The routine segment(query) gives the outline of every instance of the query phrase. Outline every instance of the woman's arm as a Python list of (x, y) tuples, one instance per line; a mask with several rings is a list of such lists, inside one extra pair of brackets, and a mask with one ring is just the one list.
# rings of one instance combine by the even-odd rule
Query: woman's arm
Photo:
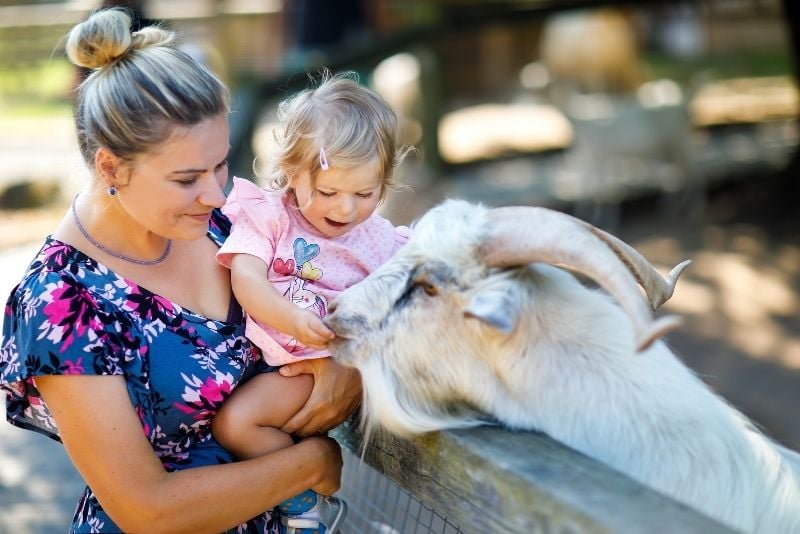
[(95, 493), (100, 503), (120, 528), (126, 531), (147, 532), (161, 531), (218, 532), (235, 526), (270, 509), (278, 503), (309, 488), (323, 494), (331, 494), (339, 488), (342, 463), (340, 451), (335, 441), (325, 438), (310, 438), (288, 448), (248, 461), (167, 472), (155, 454), (129, 399), (124, 379), (118, 376), (43, 376), (36, 379), (39, 390), (54, 418), (66, 451), (80, 474)]
[(238, 301), (249, 315), (258, 322), (265, 324), (294, 337), (308, 348), (323, 349), (334, 336), (333, 332), (326, 327), (319, 316), (311, 311), (303, 309), (282, 297), (267, 278), (268, 268), (264, 261), (259, 258), (246, 254), (241, 253), (233, 255), (230, 262), (232, 290)]
[(317, 432), (330, 430), (345, 420), (359, 404), (362, 396), (362, 385), (360, 375), (356, 369), (338, 364), (331, 357), (303, 360), (282, 366), (279, 371), (283, 376), (295, 376), (301, 374), (314, 374), (313, 389), (306, 404), (280, 429), (287, 433), (302, 436), (311, 436)]

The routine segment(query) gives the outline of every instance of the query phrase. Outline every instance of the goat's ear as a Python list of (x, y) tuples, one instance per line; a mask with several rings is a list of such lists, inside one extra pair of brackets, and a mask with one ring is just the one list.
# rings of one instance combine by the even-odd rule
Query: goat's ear
[(519, 307), (508, 289), (498, 288), (494, 288), (481, 291), (474, 295), (467, 306), (464, 312), (466, 316), (475, 318), (493, 328), (504, 333), (510, 333), (515, 329), (518, 319)]

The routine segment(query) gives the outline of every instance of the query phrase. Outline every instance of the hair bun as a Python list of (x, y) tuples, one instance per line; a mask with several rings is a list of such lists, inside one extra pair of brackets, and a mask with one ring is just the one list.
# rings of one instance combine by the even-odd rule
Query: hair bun
[(147, 26), (138, 31), (133, 33), (133, 42), (131, 48), (137, 49), (154, 46), (162, 46), (171, 45), (175, 39), (175, 32), (156, 26)]
[(85, 21), (75, 26), (69, 33), (66, 46), (66, 51), (70, 61), (79, 66), (89, 68), (100, 68), (121, 57), (131, 47), (132, 37), (130, 29), (132, 20), (129, 14), (121, 9), (109, 9), (94, 13)]
[(126, 9), (112, 8), (94, 13), (85, 21), (75, 26), (67, 36), (66, 51), (71, 62), (79, 66), (94, 69), (103, 67), (117, 60), (133, 49), (170, 44), (174, 39), (174, 32), (154, 26), (147, 27), (137, 32), (131, 33), (132, 18)]

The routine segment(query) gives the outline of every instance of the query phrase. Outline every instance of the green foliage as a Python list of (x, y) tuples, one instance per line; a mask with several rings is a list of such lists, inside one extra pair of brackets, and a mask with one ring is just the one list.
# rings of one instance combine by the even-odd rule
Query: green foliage
[(76, 73), (75, 67), (63, 58), (55, 58), (48, 60), (26, 64), (0, 65), (0, 108), (4, 115), (21, 113), (38, 115), (68, 108), (70, 104), (70, 95), (75, 81)]
[(683, 84), (690, 84), (699, 74), (705, 77), (718, 80), (741, 77), (753, 77), (787, 75), (793, 72), (792, 62), (786, 50), (777, 51), (755, 51), (745, 52), (739, 51), (727, 54), (721, 53), (699, 57), (695, 59), (681, 59), (655, 54), (648, 54), (645, 60), (652, 73), (654, 78), (668, 78), (673, 79)]

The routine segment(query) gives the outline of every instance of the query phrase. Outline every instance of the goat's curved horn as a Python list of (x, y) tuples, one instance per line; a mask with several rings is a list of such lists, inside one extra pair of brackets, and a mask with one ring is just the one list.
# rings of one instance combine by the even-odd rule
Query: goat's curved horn
[(616, 254), (629, 270), (646, 293), (652, 309), (655, 310), (672, 297), (677, 280), (687, 266), (691, 264), (691, 260), (683, 261), (672, 269), (666, 276), (662, 276), (642, 255), (632, 247), (618, 238), (583, 221), (575, 219), (589, 231), (601, 239)]
[(648, 300), (655, 308), (670, 297), (677, 277), (688, 263), (684, 262), (672, 270), (667, 280), (663, 279), (642, 256), (620, 240), (574, 217), (549, 209), (533, 207), (504, 207), (490, 210), (488, 214), (489, 230), (480, 247), (483, 259), (489, 266), (508, 267), (535, 262), (542, 262), (566, 267), (591, 278), (618, 300), (621, 306), (631, 319), (636, 333), (637, 350), (644, 350), (657, 339), (680, 324), (678, 317), (666, 316), (654, 321), (651, 313), (637, 286), (638, 280), (648, 293)]

